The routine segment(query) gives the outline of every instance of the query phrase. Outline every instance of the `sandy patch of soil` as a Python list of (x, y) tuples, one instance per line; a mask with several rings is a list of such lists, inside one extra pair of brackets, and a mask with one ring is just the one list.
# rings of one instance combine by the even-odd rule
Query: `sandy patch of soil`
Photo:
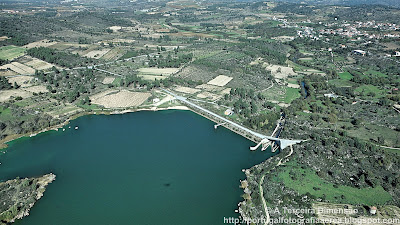
[(45, 39), (43, 40), (42, 40), (30, 43), (22, 47), (24, 47), (28, 49), (36, 47), (48, 47), (52, 45), (57, 44), (57, 42), (56, 41), (52, 41)]
[(37, 70), (44, 70), (52, 68), (52, 67), (56, 65), (54, 65), (42, 60), (35, 58), (31, 58), (32, 60), (28, 62), (25, 63), (25, 65), (32, 67)]
[(289, 67), (286, 67), (278, 65), (270, 65), (265, 68), (270, 71), (271, 71), (271, 74), (277, 79), (285, 79), (289, 76), (292, 75), (296, 75), (298, 74), (293, 71), (293, 68)]
[(288, 83), (287, 86), (293, 88), (298, 88), (299, 90), (300, 86), (301, 85), (296, 84)]
[(147, 75), (138, 75), (138, 77), (140, 77), (145, 80), (152, 80), (150, 81), (161, 80), (167, 78), (167, 76), (163, 76)]
[(176, 72), (180, 69), (178, 68), (140, 68), (138, 70), (141, 76), (142, 75), (171, 75), (171, 74)]
[(184, 93), (189, 94), (193, 94), (201, 91), (201, 90), (188, 87), (177, 86), (179, 87), (175, 88), (175, 91)]
[(173, 96), (169, 95), (168, 95), (160, 101), (154, 104), (154, 106), (158, 107), (159, 106), (167, 102), (171, 101), (175, 99)]
[(36, 85), (38, 86), (32, 86), (24, 88), (24, 90), (29, 91), (27, 92), (38, 93), (44, 93), (48, 92), (47, 88), (45, 86), (41, 85)]
[(9, 76), (18, 75), (17, 73), (11, 70), (5, 69), (1, 69), (0, 67), (0, 76)]
[(202, 84), (195, 87), (198, 89), (200, 89), (213, 92), (216, 91), (221, 91), (225, 88), (221, 87), (207, 84)]
[(17, 76), (19, 77), (14, 77), (8, 78), (9, 83), (13, 84), (12, 85), (16, 82), (19, 86), (24, 87), (26, 87), (31, 86), (30, 81), (34, 78), (30, 76)]
[(0, 39), (0, 41), (3, 41), (11, 38), (8, 37), (6, 36), (1, 36)]
[(17, 97), (19, 96), (23, 98), (27, 98), (32, 96), (33, 94), (27, 91), (25, 91), (21, 89), (17, 89), (17, 90), (12, 89), (10, 90), (4, 90), (0, 91), (0, 102), (3, 102), (7, 101), (13, 97)]
[(156, 29), (155, 32), (162, 33), (169, 33), (170, 31), (170, 29), (165, 28), (163, 29)]
[(132, 39), (114, 39), (109, 42), (118, 43), (133, 43), (136, 41)]
[(85, 57), (98, 59), (100, 58), (110, 51), (110, 49), (104, 49), (100, 50), (95, 50), (91, 51), (83, 56), (85, 56)]
[(8, 69), (12, 70), (17, 73), (20, 74), (34, 74), (35, 72), (36, 71), (32, 68), (18, 62), (12, 62), (12, 63), (1, 66), (0, 69)]
[(203, 99), (207, 99), (213, 101), (217, 100), (222, 96), (218, 95), (208, 92), (203, 92), (198, 94), (197, 93), (197, 97)]
[(150, 93), (137, 92), (133, 92), (126, 90), (121, 90), (123, 91), (118, 91), (115, 93), (110, 92), (106, 91), (105, 93), (101, 93), (90, 97), (92, 103), (104, 106), (106, 108), (125, 108), (138, 106), (140, 105), (148, 99), (151, 95)]
[(115, 79), (115, 77), (105, 77), (103, 81), (101, 82), (104, 84), (111, 84)]
[(263, 58), (260, 57), (258, 58), (253, 61), (248, 64), (250, 65), (257, 65), (261, 63), (263, 63)]
[(291, 41), (295, 39), (295, 37), (293, 36), (276, 36), (278, 37), (274, 37), (270, 38), (272, 39), (284, 42)]
[(66, 104), (66, 105), (61, 108), (62, 109), (54, 110), (46, 113), (49, 115), (55, 117), (53, 118), (58, 118), (62, 116), (69, 116), (77, 113), (83, 111), (82, 109), (71, 104)]
[(233, 78), (231, 77), (226, 76), (222, 75), (220, 75), (215, 78), (209, 81), (207, 84), (218, 86), (222, 87), (229, 83)]
[(385, 46), (385, 50), (395, 50), (400, 48), (400, 45), (397, 44), (393, 42), (388, 42), (390, 43), (382, 43), (384, 44), (381, 44)]
[(219, 93), (223, 94), (221, 95), (230, 94), (231, 88), (227, 88), (225, 89)]

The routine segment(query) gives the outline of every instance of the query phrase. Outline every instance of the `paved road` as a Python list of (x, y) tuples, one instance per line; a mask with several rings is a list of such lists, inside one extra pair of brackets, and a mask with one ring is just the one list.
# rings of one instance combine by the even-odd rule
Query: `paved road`
[(106, 73), (116, 76), (118, 76), (123, 77), (123, 75), (118, 74), (108, 71), (97, 68), (93, 68), (96, 70)]
[(268, 136), (258, 133), (247, 128), (241, 125), (231, 121), (223, 117), (204, 108), (196, 104), (189, 101), (185, 97), (179, 96), (175, 94), (170, 91), (164, 89), (160, 89), (176, 98), (178, 100), (187, 104), (188, 105), (207, 113), (227, 123), (228, 123), (237, 128), (251, 134), (252, 135), (261, 139), (266, 139), (278, 142), (281, 148), (282, 149), (283, 149), (291, 145), (302, 142), (304, 140), (292, 140), (282, 139), (270, 136)]

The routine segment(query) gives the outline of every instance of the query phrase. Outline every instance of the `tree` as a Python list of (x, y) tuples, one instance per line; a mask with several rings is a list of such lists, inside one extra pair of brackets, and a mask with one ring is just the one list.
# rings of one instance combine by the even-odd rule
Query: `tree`
[(380, 136), (379, 135), (377, 142), (379, 143), (377, 144), (384, 145), (385, 141), (384, 137)]
[(0, 90), (4, 90), (11, 89), (12, 87), (10, 83), (9, 84), (8, 79), (2, 76), (0, 78)]
[(21, 86), (19, 85), (18, 85), (15, 81), (13, 87), (15, 88), (13, 89), (17, 89)]
[(328, 118), (328, 122), (331, 123), (336, 123), (338, 119), (336, 115), (337, 114), (332, 113), (330, 114), (329, 114)]

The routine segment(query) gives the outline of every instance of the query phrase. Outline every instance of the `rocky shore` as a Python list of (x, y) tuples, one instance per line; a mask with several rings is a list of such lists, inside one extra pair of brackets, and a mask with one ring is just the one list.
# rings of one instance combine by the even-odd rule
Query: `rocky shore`
[(55, 180), (56, 177), (57, 176), (51, 173), (45, 175), (41, 177), (33, 178), (24, 178), (22, 179), (18, 178), (4, 182), (0, 183), (0, 225), (3, 225), (13, 223), (16, 219), (20, 219), (24, 217), (29, 215), (29, 211), (37, 201), (42, 197), (47, 185)]

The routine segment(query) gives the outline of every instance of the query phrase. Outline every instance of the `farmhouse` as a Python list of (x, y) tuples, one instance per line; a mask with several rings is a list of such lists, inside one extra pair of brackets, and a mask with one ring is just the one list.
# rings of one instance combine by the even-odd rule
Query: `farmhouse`
[(227, 109), (224, 113), (224, 115), (229, 116), (233, 115), (234, 114), (233, 110), (229, 109)]
[(339, 96), (333, 93), (327, 93), (329, 94), (324, 94), (324, 97), (332, 98), (336, 98), (339, 97)]
[(352, 53), (356, 55), (358, 55), (365, 56), (366, 54), (366, 52), (362, 50), (353, 50), (353, 52)]

